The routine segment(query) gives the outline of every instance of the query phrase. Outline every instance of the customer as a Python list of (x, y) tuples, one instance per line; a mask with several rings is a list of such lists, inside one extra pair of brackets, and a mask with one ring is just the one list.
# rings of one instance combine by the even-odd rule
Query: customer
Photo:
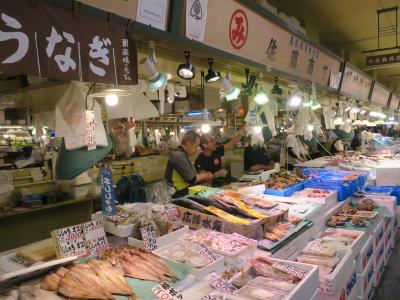
[(181, 144), (177, 149), (171, 152), (169, 158), (166, 169), (165, 176), (166, 182), (175, 188), (176, 192), (173, 196), (173, 198), (184, 196), (188, 193), (188, 187), (197, 183), (204, 181), (210, 182), (213, 178), (213, 174), (210, 172), (196, 173), (196, 170), (188, 157), (195, 153), (200, 143), (200, 136), (194, 131), (189, 131), (183, 136)]
[(252, 146), (247, 147), (244, 153), (244, 171), (264, 171), (274, 169), (275, 164), (269, 157), (267, 150), (267, 143), (265, 143), (261, 146), (257, 144)]
[(202, 148), (202, 152), (199, 155), (195, 161), (195, 166), (197, 171), (205, 171), (213, 173), (215, 178), (227, 177), (228, 171), (222, 167), (222, 156), (224, 156), (225, 150), (231, 148), (238, 143), (244, 134), (244, 131), (240, 130), (232, 139), (230, 139), (227, 143), (217, 146), (215, 138), (210, 134), (205, 134), (201, 136), (200, 141), (200, 147)]

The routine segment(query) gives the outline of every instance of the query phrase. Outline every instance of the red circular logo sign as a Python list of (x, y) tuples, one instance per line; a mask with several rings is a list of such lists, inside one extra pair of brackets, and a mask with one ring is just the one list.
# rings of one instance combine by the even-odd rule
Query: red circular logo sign
[(243, 10), (239, 9), (237, 9), (233, 14), (230, 20), (229, 31), (229, 35), (232, 46), (236, 49), (239, 49), (243, 47), (247, 39), (248, 33), (248, 20), (246, 15)]

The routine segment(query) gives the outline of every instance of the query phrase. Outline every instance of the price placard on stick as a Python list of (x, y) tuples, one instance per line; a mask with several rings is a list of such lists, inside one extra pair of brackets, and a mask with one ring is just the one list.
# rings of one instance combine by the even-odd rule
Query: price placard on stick
[(165, 281), (153, 287), (152, 291), (159, 299), (166, 300), (182, 300), (183, 298), (182, 294), (167, 282)]
[(152, 251), (157, 249), (158, 248), (157, 243), (157, 238), (154, 225), (150, 225), (140, 229), (142, 237), (142, 239), (144, 244), (144, 248), (148, 251)]

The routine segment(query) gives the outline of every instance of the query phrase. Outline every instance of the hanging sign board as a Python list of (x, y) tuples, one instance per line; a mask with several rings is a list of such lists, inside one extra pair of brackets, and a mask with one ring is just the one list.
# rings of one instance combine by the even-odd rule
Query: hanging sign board
[(94, 111), (90, 110), (86, 110), (86, 144), (89, 151), (91, 150), (95, 150), (96, 148), (95, 129), (95, 115)]
[(314, 82), (327, 87), (329, 83), (330, 70), (340, 71), (341, 61), (340, 59), (317, 48), (302, 38), (256, 13), (242, 5), (238, 1), (230, 0), (220, 0), (218, 1), (209, 1), (208, 6), (206, 27), (204, 39), (204, 44), (238, 56), (250, 59), (255, 62), (265, 65), (267, 70), (271, 68)]
[(397, 93), (396, 95), (393, 91), (390, 103), (390, 108), (397, 110), (398, 110), (400, 102), (400, 97)]
[(166, 23), (168, 11), (168, 0), (138, 0), (136, 17), (136, 21), (164, 31), (166, 30)]
[(381, 84), (379, 82), (375, 81), (373, 88), (373, 90), (371, 96), (371, 103), (378, 104), (378, 105), (387, 106), (388, 104), (389, 99), (390, 95), (390, 90), (385, 87)]
[(105, 215), (114, 215), (117, 213), (116, 210), (116, 201), (115, 192), (113, 184), (112, 173), (111, 169), (107, 167), (102, 167), (101, 170), (101, 188), (102, 210), (102, 214)]
[(206, 25), (207, 14), (208, 4), (208, 0), (186, 0), (186, 36), (188, 39), (192, 39), (200, 42), (204, 42), (204, 37)]
[(7, 0), (2, 0), (0, 10), (0, 70), (6, 74), (17, 75), (23, 74), (56, 79), (128, 85), (137, 84), (137, 59), (136, 38), (131, 29), (119, 25), (101, 21), (76, 11), (75, 12), (47, 4), (43, 1), (37, 1), (21, 0), (17, 1)]
[(331, 70), (330, 72), (329, 87), (330, 87), (337, 90), (339, 87), (342, 74), (341, 72), (335, 70)]
[(357, 98), (363, 101), (367, 101), (368, 99), (372, 84), (372, 79), (371, 79), (360, 71), (357, 70), (347, 63), (346, 64), (340, 89), (340, 92), (344, 93)]

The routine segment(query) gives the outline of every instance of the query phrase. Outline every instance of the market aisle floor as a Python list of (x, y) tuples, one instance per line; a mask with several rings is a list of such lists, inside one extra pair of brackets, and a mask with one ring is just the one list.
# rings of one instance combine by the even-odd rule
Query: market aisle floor
[[(376, 290), (374, 295), (373, 300), (396, 300), (400, 299), (400, 244), (398, 239), (395, 247), (392, 252), (392, 254), (386, 267), (380, 284)], [(397, 234), (400, 234), (399, 230)]]

